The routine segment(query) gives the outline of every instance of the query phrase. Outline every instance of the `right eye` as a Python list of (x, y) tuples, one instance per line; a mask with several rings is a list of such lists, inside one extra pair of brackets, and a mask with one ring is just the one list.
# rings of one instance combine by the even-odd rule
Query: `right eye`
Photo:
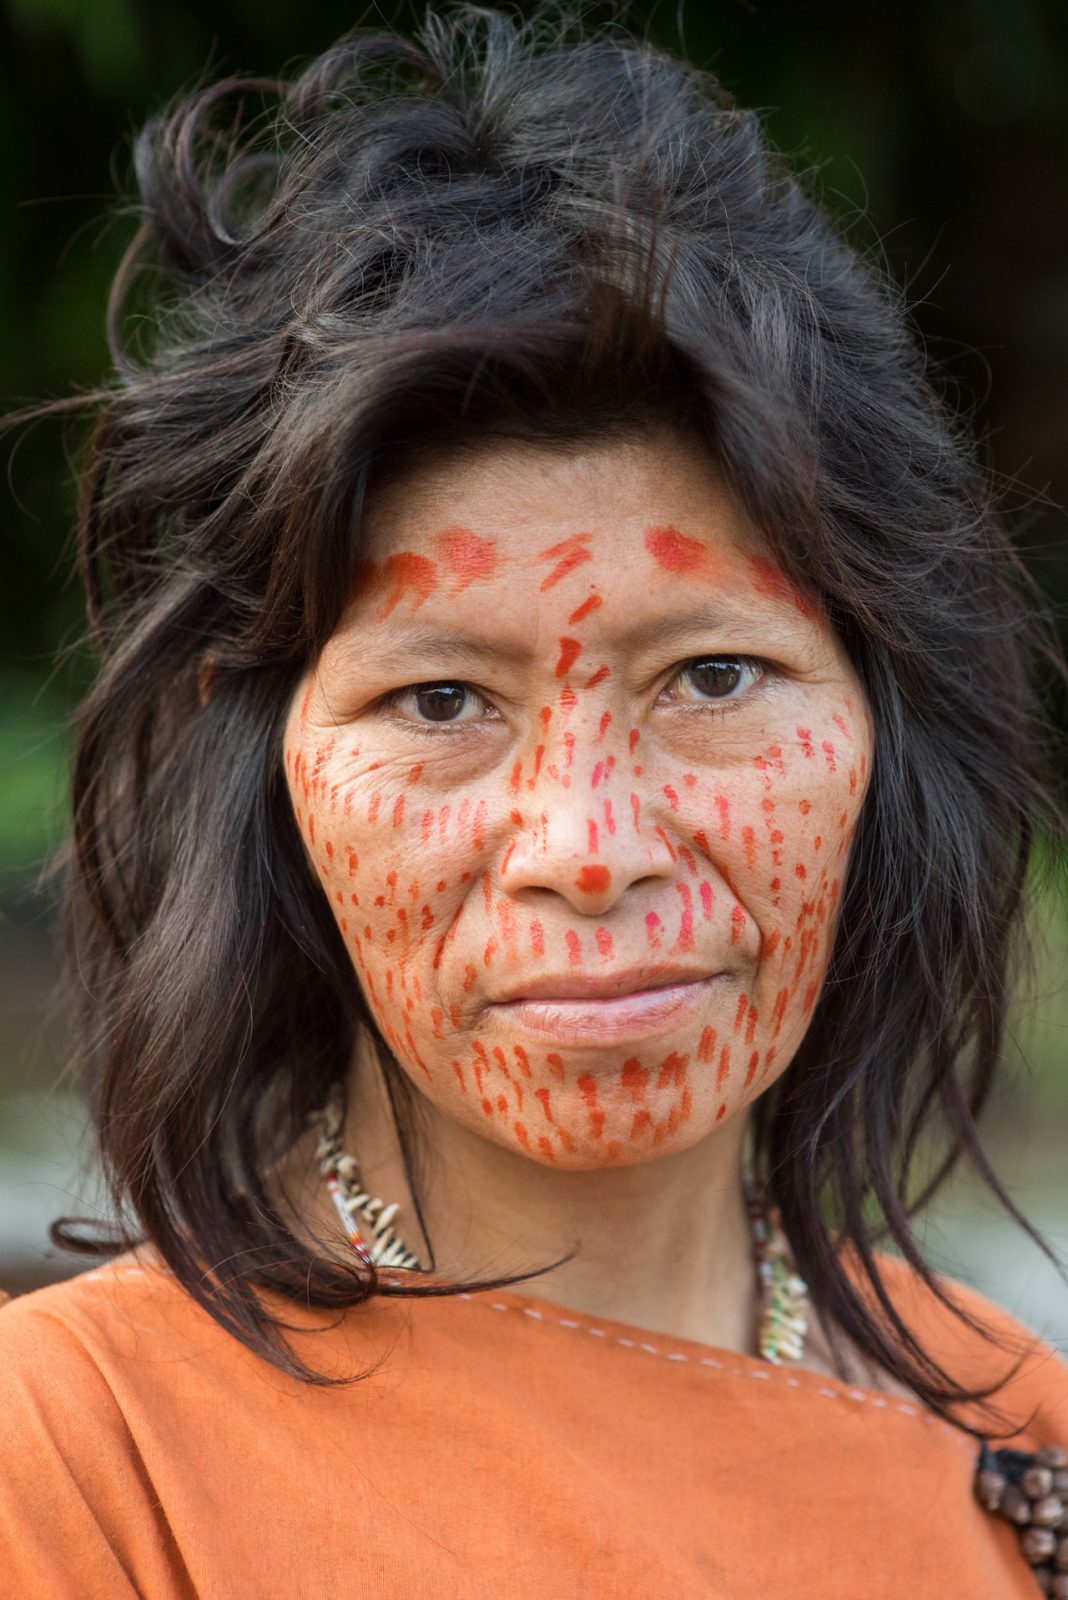
[(380, 702), (380, 707), (401, 713), (399, 720), (409, 721), (415, 726), (424, 728), (433, 724), (463, 724), (481, 720), (488, 703), (471, 686), (461, 682), (444, 681), (412, 685), (390, 692)]

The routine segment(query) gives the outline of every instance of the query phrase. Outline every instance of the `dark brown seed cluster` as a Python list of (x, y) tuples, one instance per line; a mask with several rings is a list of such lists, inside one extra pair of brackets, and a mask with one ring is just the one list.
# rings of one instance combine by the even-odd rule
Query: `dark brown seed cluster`
[(1005, 1449), (994, 1451), (984, 1444), (975, 1486), (979, 1502), (988, 1510), (1001, 1515), (1018, 1528), (1021, 1553), (1034, 1570), (1040, 1592), (1059, 1600), (1068, 1600), (1068, 1452), (1056, 1446), (1046, 1447), (1033, 1454)]

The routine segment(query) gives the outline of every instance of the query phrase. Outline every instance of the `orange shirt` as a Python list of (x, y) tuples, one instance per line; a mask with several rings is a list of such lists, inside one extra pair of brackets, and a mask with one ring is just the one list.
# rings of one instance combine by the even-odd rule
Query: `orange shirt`
[[(920, 1408), (876, 1392), (565, 1310), (512, 1292), (428, 1302), (374, 1302), (321, 1334), (300, 1333), (301, 1350), (326, 1371), (378, 1366), (366, 1380), (341, 1389), (312, 1388), (282, 1376), (227, 1336), (159, 1269), (126, 1260), (12, 1302), (0, 1312), (0, 1591), (19, 1599), (347, 1597), (402, 1600), (652, 1600), (768, 1600), (946, 1599), (1029, 1600), (1038, 1592), (1010, 1528), (974, 1501), (975, 1441)], [(1001, 1403), (1033, 1421), (1019, 1444), (1068, 1443), (1068, 1365), (1039, 1344)], [(1006, 1356), (986, 1351), (926, 1300), (917, 1315), (935, 1348), (967, 1375), (1006, 1370)], [(885, 1263), (904, 1299), (913, 1292), (906, 1268)]]

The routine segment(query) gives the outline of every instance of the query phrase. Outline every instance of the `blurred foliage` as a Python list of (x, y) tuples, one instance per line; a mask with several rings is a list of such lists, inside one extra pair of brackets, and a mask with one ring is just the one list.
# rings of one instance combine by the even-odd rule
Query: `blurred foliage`
[[(812, 173), (816, 187), (862, 249), (875, 255), (908, 290), (917, 324), (955, 402), (974, 417), (995, 470), (1010, 484), (1022, 546), (1037, 577), (1056, 603), (1068, 602), (1068, 564), (1058, 503), (1065, 500), (1068, 345), (1068, 190), (1063, 181), (1068, 151), (1068, 6), (1023, 0), (906, 0), (893, 7), (865, 8), (835, 0), (814, 8), (788, 0), (654, 0), (623, 11), (635, 30), (716, 70), (742, 103), (762, 108), (772, 140)], [(236, 0), (0, 0), (0, 131), (5, 157), (0, 185), (0, 305), (3, 309), (1, 400), (8, 407), (91, 388), (108, 373), (102, 316), (107, 287), (132, 225), (115, 201), (129, 190), (130, 139), (145, 116), (202, 76), (236, 70), (271, 73), (313, 55), (353, 25), (410, 25), (422, 7), (385, 1), (364, 9), (329, 0), (307, 9)], [(70, 575), (74, 468), (79, 430), (48, 422), (25, 430), (7, 451), (8, 486), (0, 609), (5, 664), (0, 676), (0, 879), (32, 864), (54, 836), (61, 808), (67, 720), (89, 666), (76, 644), (82, 627), (80, 598)], [(621, 8), (589, 3), (582, 9), (593, 22)]]

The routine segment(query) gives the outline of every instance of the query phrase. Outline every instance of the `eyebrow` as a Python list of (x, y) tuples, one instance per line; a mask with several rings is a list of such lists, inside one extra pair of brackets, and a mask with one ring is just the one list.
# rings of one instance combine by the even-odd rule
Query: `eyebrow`
[(462, 661), (480, 662), (491, 658), (519, 663), (529, 660), (533, 653), (529, 646), (477, 638), (458, 633), (430, 633), (414, 628), (383, 648), (369, 647), (361, 643), (356, 649), (359, 654), (372, 654), (376, 665), (409, 665), (413, 656), (445, 657)]
[(730, 607), (703, 606), (699, 609), (654, 620), (634, 623), (619, 636), (622, 643), (631, 648), (644, 648), (653, 645), (672, 644), (689, 639), (696, 633), (715, 630), (725, 627), (774, 626), (774, 620), (766, 616), (756, 619)]

